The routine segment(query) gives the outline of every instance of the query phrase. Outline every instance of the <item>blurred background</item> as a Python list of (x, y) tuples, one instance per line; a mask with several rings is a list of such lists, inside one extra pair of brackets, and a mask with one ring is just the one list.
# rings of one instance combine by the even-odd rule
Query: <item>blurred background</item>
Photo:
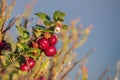
[[(79, 59), (83, 57), (90, 49), (95, 47), (96, 48), (92, 55), (91, 55), (87, 64), (88, 70), (88, 80), (97, 80), (102, 71), (103, 71), (107, 68), (106, 67), (110, 66), (110, 70), (107, 75), (108, 77), (108, 74), (111, 78), (111, 80), (113, 79), (116, 65), (116, 63), (119, 59), (120, 61), (120, 0), (50, 0), (37, 0), (37, 3), (36, 3), (32, 12), (32, 16), (34, 19), (34, 13), (39, 12), (44, 12), (52, 16), (53, 12), (57, 10), (59, 10), (64, 12), (67, 14), (65, 18), (65, 24), (66, 22), (69, 26), (71, 21), (71, 20), (75, 19), (79, 17), (81, 20), (79, 24), (81, 24), (85, 27), (92, 24), (94, 26), (91, 32), (87, 42), (81, 47), (78, 49), (76, 49), (77, 57), (77, 59)], [(14, 17), (24, 12), (25, 6), (27, 4), (32, 2), (32, 0), (16, 0), (16, 5), (12, 13), (12, 17)], [(76, 67), (71, 74), (68, 75), (73, 79), (73, 78), (78, 67)], [(15, 36), (14, 31), (15, 31), (13, 28), (12, 32)], [(9, 4), (11, 1), (12, 0), (8, 0)]]

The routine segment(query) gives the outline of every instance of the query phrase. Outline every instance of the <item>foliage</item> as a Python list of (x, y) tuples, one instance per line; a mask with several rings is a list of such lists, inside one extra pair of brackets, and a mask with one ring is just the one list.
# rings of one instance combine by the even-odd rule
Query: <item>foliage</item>
[[(13, 0), (10, 6), (8, 6), (6, 0), (2, 0), (0, 3), (0, 80), (66, 80), (67, 76), (74, 67), (78, 65), (80, 68), (76, 74), (75, 80), (79, 80), (80, 74), (80, 72), (82, 72), (81, 76), (81, 80), (87, 80), (88, 78), (88, 70), (86, 66), (86, 63), (90, 55), (94, 49), (91, 49), (89, 53), (87, 54), (81, 59), (77, 61), (76, 58), (75, 49), (78, 48), (83, 45), (86, 41), (90, 33), (92, 26), (88, 26), (87, 28), (83, 29), (82, 30), (81, 25), (77, 30), (76, 25), (78, 21), (79, 20), (76, 20), (72, 21), (70, 26), (67, 26), (64, 22), (65, 13), (61, 11), (55, 11), (53, 14), (53, 19), (50, 19), (49, 15), (45, 13), (41, 12), (35, 13), (35, 15), (40, 19), (38, 20), (42, 20), (43, 24), (38, 24), (36, 23), (32, 28), (32, 34), (28, 29), (29, 23), (29, 18), (28, 18), (30, 15), (29, 11), (12, 19), (5, 28), (5, 24), (9, 21), (10, 15), (11, 13), (15, 3), (15, 1)], [(8, 38), (9, 34), (7, 34), (8, 30), (15, 24), (18, 34), (17, 38), (17, 42), (11, 39), (10, 41), (6, 38), (7, 36)], [(56, 44), (63, 45), (58, 49), (56, 49)], [(58, 43), (61, 42), (63, 43)]]

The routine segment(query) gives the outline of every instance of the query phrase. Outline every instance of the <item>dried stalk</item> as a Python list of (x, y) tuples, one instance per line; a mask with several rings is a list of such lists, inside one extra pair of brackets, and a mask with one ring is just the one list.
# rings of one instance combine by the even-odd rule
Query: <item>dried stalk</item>
[(55, 65), (55, 61), (52, 61), (52, 65), (49, 72), (50, 74), (50, 76), (48, 80), (55, 80), (55, 74), (56, 74), (54, 70), (55, 68), (54, 69)]
[(118, 77), (119, 79), (120, 69), (120, 61), (118, 61), (116, 67), (116, 71), (115, 75), (114, 80), (119, 80)]
[(69, 68), (71, 69), (68, 69), (68, 72), (67, 70), (61, 78), (61, 80), (63, 80), (66, 76), (75, 66), (81, 62), (83, 61), (81, 60), (77, 61)]
[(96, 48), (92, 48), (86, 55), (84, 58), (83, 56), (83, 58), (78, 71), (76, 75), (75, 80), (79, 80), (79, 78), (81, 70), (81, 66), (85, 65), (87, 62), (89, 57), (94, 50)]
[(18, 19), (20, 19), (21, 16), (19, 16), (17, 17), (12, 19), (8, 25), (5, 30), (2, 31), (2, 33), (6, 33), (6, 31), (10, 29), (15, 23)]
[(106, 74), (110, 69), (110, 67), (107, 67), (101, 74), (99, 78), (97, 79), (99, 80), (103, 80), (103, 79)]
[(107, 78), (107, 80), (111, 80), (109, 75)]

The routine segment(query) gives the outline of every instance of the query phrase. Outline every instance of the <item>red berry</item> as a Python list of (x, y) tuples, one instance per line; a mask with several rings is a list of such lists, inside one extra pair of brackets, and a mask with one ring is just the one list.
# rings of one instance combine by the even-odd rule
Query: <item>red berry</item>
[(1, 41), (0, 44), (0, 50), (4, 49), (4, 46), (6, 46), (6, 42), (5, 41)]
[(41, 76), (39, 80), (48, 80), (43, 76)]
[(20, 66), (20, 70), (23, 71), (29, 71), (29, 68), (27, 64), (25, 63), (24, 63)]
[(45, 49), (49, 46), (49, 42), (48, 39), (44, 38), (40, 38), (38, 41), (38, 45), (40, 49), (44, 50)]
[(52, 57), (53, 56), (56, 54), (56, 50), (55, 46), (49, 46), (46, 50), (45, 48), (45, 52), (46, 56)]
[(30, 58), (26, 61), (28, 61), (28, 66), (29, 64), (30, 68), (33, 68), (35, 64), (35, 60), (32, 58)]
[(58, 41), (56, 36), (54, 35), (50, 37), (49, 40), (50, 45), (55, 45)]
[(7, 41), (2, 40), (0, 43), (0, 54), (2, 50), (7, 50), (11, 51), (12, 50), (11, 46), (12, 45), (6, 42)]
[(28, 58), (27, 61), (20, 66), (21, 71), (28, 71), (34, 67), (35, 63), (34, 59), (32, 58)]
[(5, 70), (4, 69), (0, 71), (0, 74), (5, 74)]

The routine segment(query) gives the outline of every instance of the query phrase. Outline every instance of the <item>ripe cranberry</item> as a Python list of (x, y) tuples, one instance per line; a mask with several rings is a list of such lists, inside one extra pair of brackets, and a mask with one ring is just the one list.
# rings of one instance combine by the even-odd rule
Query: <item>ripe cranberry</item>
[(48, 39), (44, 38), (40, 38), (38, 41), (38, 45), (40, 49), (44, 50), (45, 49), (49, 46), (49, 42)]
[(6, 44), (6, 42), (5, 41), (1, 41), (0, 44), (0, 50), (4, 49), (4, 47)]
[(48, 80), (43, 76), (41, 76), (39, 80)]
[(27, 64), (25, 63), (24, 63), (20, 66), (20, 70), (23, 71), (29, 71), (29, 68)]
[(49, 40), (50, 45), (55, 45), (58, 41), (56, 36), (54, 35), (50, 37)]
[(28, 58), (27, 61), (20, 66), (21, 71), (28, 71), (34, 67), (35, 63), (34, 59), (32, 58)]
[(0, 74), (5, 74), (5, 70), (4, 69), (0, 71)]
[(45, 52), (46, 56), (52, 57), (53, 56), (56, 54), (56, 50), (55, 46), (49, 46), (46, 50), (45, 48)]
[(11, 51), (12, 49), (10, 44), (3, 40), (0, 42), (0, 54), (2, 50), (7, 50)]
[(26, 61), (28, 61), (28, 66), (29, 64), (30, 68), (33, 68), (35, 64), (35, 60), (32, 58), (30, 58)]

